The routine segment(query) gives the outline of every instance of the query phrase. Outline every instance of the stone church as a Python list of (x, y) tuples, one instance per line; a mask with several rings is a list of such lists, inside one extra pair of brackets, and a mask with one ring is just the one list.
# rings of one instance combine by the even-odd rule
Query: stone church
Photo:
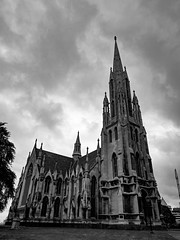
[(28, 156), (26, 165), (21, 174), (15, 196), (11, 205), (8, 218), (19, 217), (21, 222), (61, 223), (62, 222), (92, 222), (92, 221), (121, 224), (146, 224), (151, 220), (155, 226), (160, 224), (160, 197), (153, 172), (152, 163), (148, 147), (147, 137), (145, 128), (143, 124), (139, 102), (134, 90), (131, 98), (130, 83), (126, 69), (122, 64), (116, 38), (115, 36), (113, 66), (110, 70), (109, 83), (109, 99), (105, 92), (103, 103), (103, 124), (101, 134), (101, 141), (97, 140), (97, 149), (92, 152), (88, 152), (88, 148), (85, 156), (81, 156), (81, 145), (79, 131), (75, 142), (72, 157), (65, 156), (44, 150), (42, 144), (38, 149), (36, 140), (32, 151)]

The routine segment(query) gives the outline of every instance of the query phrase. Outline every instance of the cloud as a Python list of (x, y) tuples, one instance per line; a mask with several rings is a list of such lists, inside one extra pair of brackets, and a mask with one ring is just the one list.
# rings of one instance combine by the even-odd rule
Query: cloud
[(77, 0), (47, 1), (39, 0), (35, 1), (21, 0), (2, 0), (0, 12), (0, 108), (1, 120), (8, 122), (8, 127), (11, 132), (12, 139), (16, 146), (16, 156), (14, 168), (19, 177), (22, 165), (26, 163), (26, 158), (33, 145), (36, 138), (38, 138), (38, 143), (43, 142), (43, 147), (48, 150), (71, 156), (76, 135), (79, 129), (83, 152), (88, 147), (95, 150), (102, 125), (102, 103), (105, 91), (108, 92), (109, 70), (112, 65), (114, 43), (113, 36), (117, 35), (119, 48), (123, 64), (127, 66), (127, 70), (131, 84), (131, 90), (135, 89), (138, 96), (141, 107), (143, 119), (147, 132), (154, 170), (160, 192), (167, 202), (173, 205), (177, 205), (177, 191), (174, 179), (174, 168), (179, 169), (178, 150), (179, 145), (180, 89), (180, 73), (179, 69), (180, 63), (180, 19), (179, 15), (180, 7), (180, 1), (172, 0), (171, 4), (166, 0), (138, 1), (129, 0), (125, 1), (113, 0), (113, 2), (105, 0)]

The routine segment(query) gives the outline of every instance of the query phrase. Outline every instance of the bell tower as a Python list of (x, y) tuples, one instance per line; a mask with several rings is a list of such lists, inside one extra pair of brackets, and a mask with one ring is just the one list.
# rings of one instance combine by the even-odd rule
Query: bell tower
[[(101, 135), (101, 176), (100, 180), (101, 192), (101, 203), (103, 207), (101, 209), (102, 214), (110, 216), (111, 215), (116, 215), (123, 219), (124, 223), (130, 217), (138, 223), (142, 218), (147, 220), (149, 216), (146, 209), (146, 203), (149, 201), (152, 207), (151, 212), (152, 219), (158, 221), (160, 220), (158, 204), (159, 196), (153, 172), (151, 158), (149, 154), (146, 132), (143, 123), (139, 102), (134, 90), (133, 93), (133, 98), (131, 98), (131, 94), (130, 83), (126, 68), (127, 67), (123, 67), (117, 43), (117, 38), (114, 37), (115, 42), (114, 47), (114, 51), (113, 66), (110, 70), (109, 85), (109, 101), (106, 92), (103, 103), (103, 125)], [(108, 208), (107, 198), (109, 199), (110, 207)], [(146, 186), (152, 186), (149, 188)]]

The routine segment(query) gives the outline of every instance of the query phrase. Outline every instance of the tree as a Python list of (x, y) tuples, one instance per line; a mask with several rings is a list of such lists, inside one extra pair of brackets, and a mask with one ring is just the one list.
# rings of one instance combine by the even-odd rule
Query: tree
[(13, 198), (15, 191), (15, 180), (16, 176), (14, 172), (11, 170), (11, 166), (13, 162), (15, 155), (15, 147), (13, 143), (9, 141), (10, 133), (5, 126), (7, 124), (3, 122), (0, 122), (0, 212), (2, 212), (5, 208), (10, 198)]
[(170, 227), (176, 224), (175, 216), (174, 216), (168, 207), (168, 206), (161, 205), (161, 213), (162, 213), (164, 217), (164, 221), (167, 226)]

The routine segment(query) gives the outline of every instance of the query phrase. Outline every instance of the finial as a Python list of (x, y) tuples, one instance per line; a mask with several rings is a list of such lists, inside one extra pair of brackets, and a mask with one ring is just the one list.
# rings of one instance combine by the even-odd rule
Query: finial
[(36, 148), (37, 146), (37, 138), (35, 141), (34, 147)]
[(41, 147), (40, 147), (42, 150), (43, 143), (41, 143)]
[(124, 66), (124, 70), (126, 71), (126, 66)]
[(88, 150), (89, 148), (87, 146), (87, 156), (88, 154)]
[(115, 35), (114, 38), (115, 42), (117, 39), (117, 37)]
[(110, 67), (110, 72), (112, 72), (112, 67)]
[(99, 146), (99, 137), (97, 140), (98, 144), (97, 145), (97, 149), (101, 148)]

